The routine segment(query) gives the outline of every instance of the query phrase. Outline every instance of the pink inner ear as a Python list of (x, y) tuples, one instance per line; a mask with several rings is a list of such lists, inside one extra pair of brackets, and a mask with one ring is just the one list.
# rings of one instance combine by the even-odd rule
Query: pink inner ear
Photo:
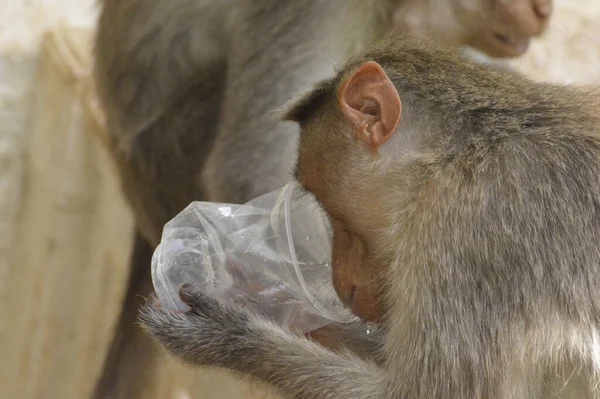
[(378, 116), (380, 112), (380, 108), (379, 108), (378, 104), (373, 101), (372, 101), (368, 104), (364, 104), (361, 109), (360, 111), (365, 114), (374, 116)]
[(374, 62), (367, 62), (359, 67), (350, 78), (347, 79), (340, 90), (340, 101), (345, 105), (357, 110), (360, 110), (369, 106), (373, 107), (377, 107), (377, 101), (371, 99), (369, 95), (383, 79), (387, 77), (379, 65)]
[(339, 92), (339, 99), (341, 110), (349, 121), (358, 129), (362, 129), (358, 137), (365, 141), (376, 150), (388, 140), (394, 133), (400, 120), (402, 105), (399, 95), (395, 87), (381, 66), (375, 62), (370, 61), (360, 66), (342, 85)]

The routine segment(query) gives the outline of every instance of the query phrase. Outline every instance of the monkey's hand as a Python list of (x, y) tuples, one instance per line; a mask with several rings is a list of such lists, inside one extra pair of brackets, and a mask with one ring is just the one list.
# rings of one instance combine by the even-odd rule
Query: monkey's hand
[(182, 300), (191, 308), (186, 312), (169, 311), (150, 301), (141, 309), (139, 317), (143, 328), (156, 340), (175, 356), (187, 362), (199, 365), (209, 365), (227, 367), (231, 367), (228, 359), (242, 358), (251, 354), (252, 348), (245, 340), (252, 335), (251, 326), (251, 320), (259, 318), (237, 306), (226, 303), (192, 290), (190, 286), (183, 286), (179, 293)]
[(191, 291), (189, 287), (184, 287), (180, 292), (181, 299), (192, 309), (183, 313), (164, 310), (149, 301), (141, 310), (140, 319), (144, 328), (173, 355), (191, 364), (222, 367), (253, 376), (273, 385), (286, 394), (299, 398), (381, 398), (382, 386), (386, 385), (385, 374), (376, 364), (364, 361), (346, 351), (335, 353), (301, 336), (288, 332), (266, 319), (246, 311), (240, 307), (219, 301), (202, 294)]

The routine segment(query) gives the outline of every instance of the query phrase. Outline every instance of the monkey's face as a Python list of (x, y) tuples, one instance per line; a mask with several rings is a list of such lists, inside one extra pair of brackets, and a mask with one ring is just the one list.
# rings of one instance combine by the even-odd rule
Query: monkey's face
[(397, 90), (383, 69), (376, 62), (368, 62), (357, 68), (351, 77), (342, 82), (336, 103), (321, 107), (308, 123), (304, 123), (301, 135), (296, 176), (300, 184), (315, 196), (329, 216), (333, 231), (332, 264), (334, 286), (341, 299), (355, 314), (363, 319), (376, 322), (381, 320), (385, 309), (381, 298), (384, 285), (380, 277), (386, 269), (385, 257), (380, 254), (380, 243), (377, 237), (378, 232), (387, 230), (389, 222), (384, 193), (387, 189), (380, 173), (375, 172), (380, 147), (394, 134), (399, 123), (402, 106)]
[(453, 46), (469, 45), (493, 57), (514, 57), (523, 54), (528, 48), (531, 39), (543, 33), (547, 26), (552, 10), (552, 0), (421, 0), (417, 2), (404, 2), (395, 11), (394, 24), (401, 34), (407, 32), (417, 37), (430, 37), (443, 44)]
[(333, 284), (338, 295), (344, 304), (350, 308), (354, 314), (364, 320), (375, 322), (382, 321), (385, 311), (385, 307), (382, 298), (384, 284), (382, 280), (382, 273), (385, 268), (375, 257), (370, 256), (371, 250), (368, 237), (347, 227), (346, 220), (330, 218), (333, 229), (332, 264), (333, 276)]
[[(308, 128), (303, 134), (296, 176), (299, 182), (307, 191), (311, 192), (327, 214), (332, 228), (332, 275), (334, 288), (343, 303), (351, 309), (354, 314), (364, 320), (380, 322), (384, 314), (384, 306), (382, 302), (382, 282), (380, 278), (385, 267), (383, 263), (372, 255), (372, 246), (374, 218), (370, 218), (361, 199), (361, 190), (348, 183), (351, 177), (340, 169), (341, 162), (333, 153), (326, 157), (323, 150), (328, 146), (318, 139), (312, 140), (317, 134)], [(377, 206), (368, 202), (368, 206)]]
[(352, 150), (355, 140), (332, 125), (331, 121), (323, 118), (303, 126), (295, 175), (301, 186), (314, 196), (328, 216), (332, 230), (332, 275), (334, 288), (341, 300), (356, 315), (362, 319), (374, 322), (380, 321), (385, 311), (381, 300), (383, 284), (379, 278), (384, 267), (381, 263), (371, 262), (373, 252), (369, 248), (370, 231), (375, 220), (369, 214), (377, 206), (361, 197), (369, 190), (366, 184), (359, 183), (355, 171), (361, 168), (350, 168), (357, 165), (360, 154)]

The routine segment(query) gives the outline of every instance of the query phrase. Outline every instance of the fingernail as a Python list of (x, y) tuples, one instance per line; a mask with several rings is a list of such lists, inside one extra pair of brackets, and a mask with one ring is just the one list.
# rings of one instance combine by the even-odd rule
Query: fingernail
[(150, 303), (154, 306), (158, 308), (162, 307), (161, 306), (160, 302), (157, 296), (153, 291), (148, 297), (146, 301)]

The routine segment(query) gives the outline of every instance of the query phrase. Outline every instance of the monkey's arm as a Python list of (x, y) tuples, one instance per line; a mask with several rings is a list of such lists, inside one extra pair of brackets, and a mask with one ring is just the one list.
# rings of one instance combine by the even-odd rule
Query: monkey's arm
[(251, 375), (273, 385), (285, 394), (295, 398), (359, 398), (370, 399), (390, 397), (387, 374), (374, 363), (365, 361), (347, 352), (335, 353), (302, 337), (292, 335), (263, 319), (251, 315), (243, 310), (224, 304), (200, 294), (183, 293), (182, 297), (193, 309), (186, 313), (176, 313), (160, 310), (149, 303), (141, 311), (141, 318), (144, 328), (174, 355), (194, 365), (209, 365), (227, 368), (242, 373)]

